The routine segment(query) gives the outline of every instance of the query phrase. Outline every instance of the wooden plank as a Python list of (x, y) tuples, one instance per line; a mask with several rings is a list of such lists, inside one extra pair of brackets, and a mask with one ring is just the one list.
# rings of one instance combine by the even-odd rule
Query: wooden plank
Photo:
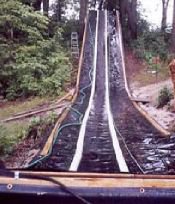
[(58, 133), (58, 131), (62, 122), (65, 118), (67, 115), (69, 111), (68, 107), (67, 109), (66, 107), (65, 112), (64, 110), (61, 116), (57, 121), (54, 127), (54, 128), (51, 133), (50, 136), (49, 136), (47, 141), (43, 149), (40, 154), (42, 156), (44, 156), (48, 154), (50, 149), (53, 144), (53, 142)]
[(122, 63), (124, 76), (125, 86), (126, 91), (135, 108), (140, 112), (143, 116), (144, 117), (160, 132), (165, 136), (169, 136), (172, 134), (166, 130), (156, 121), (145, 111), (134, 101), (132, 99), (131, 93), (128, 85), (128, 81), (126, 75), (126, 70), (124, 58), (124, 54), (122, 40), (122, 34), (121, 27), (119, 19), (119, 13), (117, 10), (117, 18), (116, 16), (117, 25), (116, 25), (118, 32), (119, 30), (119, 35), (121, 46)]
[(32, 117), (30, 116), (36, 115), (41, 113), (46, 112), (60, 108), (61, 108), (66, 105), (62, 104), (59, 104), (65, 100), (68, 100), (73, 97), (71, 96), (74, 95), (70, 92), (68, 93), (63, 97), (60, 99), (54, 104), (53, 104), (46, 108), (38, 108), (38, 110), (28, 111), (21, 113), (16, 114), (14, 117), (11, 117), (3, 120), (0, 122), (10, 122), (15, 120), (19, 120), (23, 118)]
[(2, 121), (3, 122), (10, 122), (15, 120), (19, 120), (23, 118), (27, 118), (32, 116), (35, 115), (39, 114), (53, 110), (60, 108), (64, 108), (65, 104), (60, 104), (58, 105), (57, 105), (46, 108), (35, 111), (29, 113), (14, 117), (9, 118)]
[[(58, 132), (58, 128), (59, 129), (62, 122), (64, 121), (68, 114), (70, 109), (68, 107), (63, 113), (61, 117), (59, 118), (54, 127), (54, 128), (51, 133), (43, 149), (40, 154), (41, 156), (45, 156), (48, 155), (49, 151), (53, 144), (53, 142), (57, 136)], [(78, 73), (77, 77), (76, 88), (74, 92), (71, 104), (74, 104), (78, 95), (80, 79), (81, 71), (83, 62), (83, 58), (84, 52), (85, 44), (87, 29), (87, 17), (85, 20), (85, 27), (83, 41), (81, 53), (79, 61)]]
[[(113, 175), (107, 174), (108, 175), (100, 174), (73, 174), (69, 173), (59, 174), (51, 173), (54, 175), (50, 175), (50, 177), (57, 181), (62, 183), (68, 187), (73, 187), (80, 188), (84, 187), (93, 188), (93, 187), (100, 188), (165, 188), (163, 189), (170, 188), (175, 188), (175, 177), (173, 176), (154, 176), (148, 175), (150, 176), (144, 175), (146, 176), (137, 175), (111, 174)], [(40, 187), (45, 186), (56, 186), (50, 182), (38, 179), (24, 179), (20, 178), (20, 173), (19, 175), (19, 179), (11, 178), (0, 177), (1, 184), (5, 184), (6, 185), (10, 184), (15, 185), (25, 185), (34, 187), (39, 185)], [(29, 173), (29, 175), (48, 176), (48, 174), (44, 174), (43, 172), (39, 173)], [(27, 177), (27, 175), (26, 171), (24, 175), (26, 175)]]
[(131, 96), (131, 100), (136, 102), (149, 103), (150, 101), (150, 100), (143, 98), (138, 98)]
[(134, 101), (132, 101), (132, 102), (134, 106), (147, 120), (160, 132), (165, 136), (169, 136), (172, 134), (166, 130), (154, 119), (142, 108)]

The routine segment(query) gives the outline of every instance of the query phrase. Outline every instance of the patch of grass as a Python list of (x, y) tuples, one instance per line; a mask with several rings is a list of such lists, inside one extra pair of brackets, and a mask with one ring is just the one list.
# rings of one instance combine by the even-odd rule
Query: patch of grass
[(55, 122), (57, 118), (57, 114), (55, 112), (51, 112), (51, 113), (44, 117), (37, 116), (30, 119), (32, 120), (28, 121), (22, 121), (0, 124), (0, 159), (4, 160), (7, 156), (8, 157), (15, 147), (18, 146), (19, 142), (20, 142), (25, 139), (29, 139), (31, 138), (35, 140), (41, 137), (46, 134), (45, 133), (47, 128), (52, 126)]
[(37, 116), (32, 118), (30, 122), (30, 123), (26, 136), (28, 138), (32, 138), (36, 139), (40, 137), (45, 134), (44, 133), (45, 131), (48, 126), (54, 124), (57, 118), (57, 114), (55, 112), (51, 112), (51, 113), (44, 117)]
[(0, 157), (3, 158), (9, 154), (13, 149), (15, 145), (19, 143), (19, 141), (25, 137), (27, 129), (28, 129), (29, 124), (27, 122), (21, 121), (23, 122), (13, 122), (4, 124), (0, 124)]
[[(29, 110), (38, 106), (45, 104), (47, 104), (56, 99), (55, 95), (54, 97), (34, 97), (24, 100), (26, 101), (20, 102), (7, 102), (7, 105), (4, 105), (4, 107), (0, 108), (0, 120), (2, 120), (20, 112), (28, 111)], [(66, 93), (62, 93), (61, 95), (60, 93), (60, 97), (61, 97)]]
[(151, 84), (159, 82), (166, 80), (170, 77), (169, 72), (169, 70), (166, 64), (161, 64), (160, 68), (158, 69), (158, 73), (156, 78), (156, 74), (151, 73), (151, 71), (154, 71), (152, 70), (151, 69), (149, 73), (147, 70), (143, 69), (141, 69), (138, 73), (137, 72), (134, 76), (132, 81), (138, 81), (141, 86), (145, 86)]

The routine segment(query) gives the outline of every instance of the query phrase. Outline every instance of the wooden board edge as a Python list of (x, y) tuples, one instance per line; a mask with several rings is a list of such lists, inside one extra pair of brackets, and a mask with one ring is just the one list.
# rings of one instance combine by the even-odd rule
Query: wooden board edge
[(119, 19), (120, 19), (119, 14), (119, 12), (116, 13), (117, 26), (117, 30), (119, 30), (119, 35), (121, 39), (121, 45), (122, 51), (121, 49), (122, 60), (124, 76), (125, 86), (126, 91), (128, 95), (128, 96), (130, 99), (135, 108), (140, 112), (142, 116), (146, 118), (149, 122), (149, 123), (153, 125), (154, 128), (155, 126), (155, 130), (156, 129), (165, 136), (169, 136), (172, 134), (166, 130), (154, 119), (145, 111), (134, 101), (132, 100), (132, 96), (128, 85), (128, 81), (126, 75), (126, 69), (124, 57), (124, 53), (123, 49), (124, 51), (122, 40), (122, 36), (121, 25)]
[[(62, 122), (64, 121), (68, 114), (70, 109), (68, 108), (66, 108), (61, 115), (61, 116), (56, 123), (54, 127), (54, 128), (49, 136), (47, 141), (43, 149), (40, 154), (40, 156), (44, 156), (48, 155), (50, 149), (52, 145), (54, 140), (58, 133), (57, 131), (59, 128)], [(83, 61), (84, 50), (85, 46), (85, 42), (87, 34), (87, 23), (88, 15), (85, 20), (85, 27), (84, 31), (82, 47), (79, 61), (78, 72), (77, 77), (76, 88), (73, 94), (73, 95), (72, 99), (71, 104), (74, 104), (77, 98), (79, 89), (80, 79), (82, 67)]]

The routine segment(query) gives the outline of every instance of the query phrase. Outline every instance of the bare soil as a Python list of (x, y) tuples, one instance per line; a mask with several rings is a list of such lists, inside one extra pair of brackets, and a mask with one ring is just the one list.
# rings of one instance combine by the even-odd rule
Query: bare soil
[(160, 90), (166, 87), (170, 90), (174, 89), (173, 88), (173, 85), (170, 77), (168, 77), (167, 71), (166, 69), (166, 73), (164, 77), (160, 77), (158, 81), (155, 80), (155, 76), (153, 75), (149, 75), (149, 73), (146, 77), (144, 74), (146, 69), (146, 64), (142, 61), (137, 59), (132, 52), (127, 50), (125, 53), (126, 65), (127, 77), (129, 82), (129, 86), (132, 94), (135, 98), (146, 99), (151, 102), (146, 104), (140, 103), (139, 103), (142, 108), (147, 112), (149, 113), (151, 117), (155, 119), (162, 127), (170, 131), (172, 130), (172, 126), (174, 126), (175, 122), (175, 113), (172, 112), (169, 106), (166, 106), (162, 108), (157, 109), (157, 103)]
[[(54, 122), (53, 124), (40, 124), (35, 127), (32, 126), (32, 129), (29, 133), (27, 128), (31, 123), (31, 117), (29, 118), (22, 118), (16, 122), (20, 123), (18, 124), (23, 124), (25, 121), (25, 127), (22, 126), (24, 125), (19, 126), (20, 128), (18, 131), (14, 132), (14, 137), (18, 137), (15, 134), (25, 131), (25, 135), (22, 140), (13, 147), (13, 150), (10, 154), (6, 155), (1, 155), (1, 161), (3, 164), (4, 168), (21, 168), (26, 167), (26, 166), (33, 158), (39, 154), (39, 153), (43, 148), (54, 126)], [(70, 101), (65, 101), (61, 103), (60, 102), (60, 107), (50, 111), (44, 112), (34, 115), (31, 116), (33, 117), (42, 118), (42, 119), (50, 117), (53, 112), (59, 117), (66, 105), (67, 107), (70, 103)], [(46, 108), (51, 104), (54, 102), (50, 100), (47, 103), (44, 101), (38, 105), (37, 103), (35, 107), (33, 106), (30, 110), (37, 110), (41, 108)], [(17, 123), (12, 121), (7, 123), (1, 123), (4, 125), (8, 125), (8, 128), (6, 133), (10, 138), (9, 131), (13, 133), (13, 130), (17, 127), (13, 125)], [(20, 106), (20, 105), (20, 101), (16, 102), (9, 102), (5, 105), (4, 103), (3, 108), (3, 109), (7, 109), (10, 107), (14, 109), (15, 109), (15, 105)], [(24, 100), (21, 104), (22, 106), (24, 102)], [(13, 116), (13, 113), (10, 114)], [(29, 106), (27, 103), (27, 107)], [(25, 110), (27, 109), (22, 109)]]
[(26, 138), (18, 144), (16, 146), (10, 155), (5, 159), (4, 163), (5, 167), (9, 169), (13, 169), (25, 168), (28, 163), (30, 163), (35, 156), (40, 152), (44, 145), (50, 133), (54, 126), (53, 124), (50, 124), (46, 125), (41, 125), (40, 128), (40, 136), (37, 135), (38, 127), (32, 129), (32, 130)]

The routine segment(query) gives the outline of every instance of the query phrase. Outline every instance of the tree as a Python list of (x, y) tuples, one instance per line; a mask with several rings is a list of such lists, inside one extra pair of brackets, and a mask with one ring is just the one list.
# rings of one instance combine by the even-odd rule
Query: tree
[(126, 22), (127, 14), (126, 16), (127, 11), (127, 7), (128, 1), (126, 0), (120, 0), (119, 2), (120, 14), (120, 18), (122, 26), (125, 26)]
[(52, 17), (55, 22), (57, 22), (57, 23), (62, 21), (63, 14), (65, 13), (66, 1), (64, 0), (56, 0), (52, 6), (52, 8), (51, 8), (53, 12), (53, 13)]
[(32, 3), (31, 0), (21, 0), (22, 3), (27, 5), (30, 6), (31, 6)]
[(44, 15), (48, 16), (49, 6), (49, 0), (43, 0), (43, 9)]
[(127, 9), (128, 17), (128, 23), (130, 34), (132, 39), (137, 39), (137, 0), (131, 0), (133, 1), (128, 1)]
[(119, 3), (120, 16), (122, 28), (124, 32), (123, 33), (125, 40), (130, 38), (132, 39), (136, 39), (137, 37), (137, 25), (138, 19), (137, 14), (138, 16), (137, 7), (137, 0), (120, 0)]
[(36, 11), (40, 11), (41, 10), (41, 6), (42, 0), (34, 0), (33, 2), (32, 0), (32, 5)]
[(80, 38), (82, 38), (84, 29), (84, 22), (87, 12), (89, 0), (80, 0), (80, 9), (79, 18), (80, 32)]
[[(0, 85), (1, 89), (0, 94), (6, 96), (11, 90), (15, 90), (17, 85), (16, 76), (17, 78), (17, 72), (21, 73), (21, 68), (19, 71), (15, 64), (17, 61), (18, 50), (20, 49), (20, 45), (29, 44), (34, 44), (44, 39), (45, 31), (47, 28), (48, 23), (48, 19), (36, 12), (34, 12), (33, 8), (21, 3), (17, 0), (1, 0), (0, 15), (0, 46), (2, 49), (0, 52), (0, 67), (1, 71), (0, 78)], [(22, 62), (21, 65), (22, 67)]]
[(170, 0), (162, 0), (162, 16), (161, 29), (162, 33), (163, 31), (164, 33), (167, 26), (167, 12), (169, 1)]
[[(62, 36), (61, 35), (61, 29), (54, 29), (53, 35), (48, 35), (48, 29), (50, 21), (47, 16), (42, 15), (41, 12), (35, 11), (36, 7), (34, 8), (32, 4), (33, 0), (1, 0), (0, 13), (0, 89), (0, 96), (10, 100), (20, 97), (24, 97), (49, 94), (59, 94), (59, 92), (63, 90), (65, 80), (69, 79), (69, 62), (61, 45)], [(47, 11), (48, 7), (44, 10)], [(38, 8), (40, 7), (38, 2)]]
[(44, 15), (48, 16), (49, 6), (49, 0), (21, 0), (21, 2), (29, 6), (32, 6), (33, 7), (35, 11), (40, 11), (41, 9), (41, 5), (43, 2), (43, 11)]
[(172, 51), (175, 52), (175, 0), (174, 0), (173, 13), (173, 24), (172, 28), (173, 26), (172, 31), (172, 41), (171, 39), (172, 43)]
[(105, 6), (108, 10), (113, 11), (111, 10), (116, 10), (119, 6), (119, 0), (109, 0), (105, 2)]

